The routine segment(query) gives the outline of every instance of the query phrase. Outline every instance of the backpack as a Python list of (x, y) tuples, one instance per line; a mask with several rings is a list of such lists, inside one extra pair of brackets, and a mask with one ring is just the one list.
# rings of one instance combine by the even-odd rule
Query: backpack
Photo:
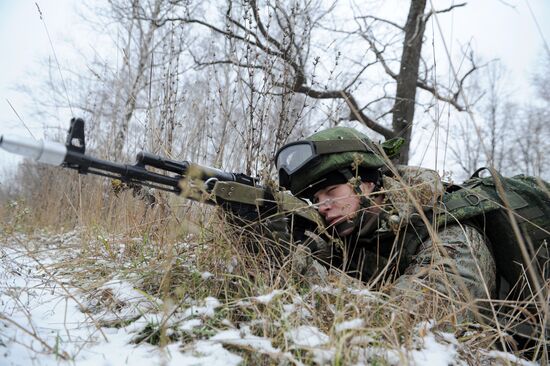
[[(407, 267), (417, 250), (419, 244), (429, 237), (428, 230), (416, 209), (422, 208), (433, 228), (441, 228), (448, 224), (468, 224), (476, 226), (485, 235), (496, 264), (498, 297), (495, 309), (497, 313), (496, 319), (486, 313), (485, 319), (491, 324), (496, 320), (500, 328), (512, 335), (516, 347), (523, 350), (536, 349), (542, 339), (546, 339), (545, 344), (549, 345), (550, 325), (548, 321), (550, 292), (550, 184), (538, 178), (522, 175), (504, 177), (494, 169), (480, 168), (463, 185), (442, 184), (437, 172), (423, 168), (398, 166), (401, 181), (388, 176), (383, 177), (385, 195), (393, 206), (388, 215), (388, 226), (394, 232), (412, 238), (399, 257), (398, 268), (402, 270)], [(489, 170), (490, 176), (480, 177), (482, 170)], [(485, 307), (481, 302), (480, 311)]]
[[(497, 275), (504, 279), (509, 287), (503, 294), (510, 299), (528, 300), (536, 296), (540, 299), (548, 299), (548, 283), (550, 279), (550, 184), (538, 178), (522, 175), (511, 177), (503, 177), (495, 169), (482, 168), (473, 173), (472, 177), (459, 186), (450, 186), (443, 197), (442, 215), (438, 219), (440, 224), (454, 220), (461, 223), (467, 220), (475, 223), (487, 236), (491, 245), (497, 268)], [(480, 177), (480, 171), (489, 170), (491, 174), (487, 177)], [(544, 289), (541, 294), (535, 294), (536, 289)]]

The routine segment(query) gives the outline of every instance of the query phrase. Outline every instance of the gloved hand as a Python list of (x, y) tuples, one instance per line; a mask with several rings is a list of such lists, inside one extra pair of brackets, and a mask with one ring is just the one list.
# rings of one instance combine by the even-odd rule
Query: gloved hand
[(263, 242), (269, 254), (275, 257), (281, 266), (287, 259), (292, 252), (294, 245), (294, 240), (289, 229), (288, 218), (281, 214), (275, 214), (261, 221), (257, 226), (257, 230), (260, 234)]
[(324, 285), (327, 283), (328, 275), (327, 269), (313, 257), (310, 249), (304, 245), (298, 244), (292, 254), (291, 259), (291, 275), (298, 280), (304, 280), (311, 285)]
[(306, 238), (304, 245), (308, 247), (315, 258), (322, 263), (329, 264), (331, 263), (333, 252), (333, 247), (331, 242), (329, 242), (322, 237), (313, 232), (307, 230), (303, 233)]

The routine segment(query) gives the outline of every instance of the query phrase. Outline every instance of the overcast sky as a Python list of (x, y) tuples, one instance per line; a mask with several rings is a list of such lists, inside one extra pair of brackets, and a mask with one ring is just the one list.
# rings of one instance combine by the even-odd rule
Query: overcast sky
[[(28, 136), (29, 133), (8, 104), (6, 100), (10, 101), (34, 136), (41, 137), (44, 125), (68, 126), (70, 114), (59, 116), (59, 120), (40, 121), (31, 119), (30, 112), (33, 102), (30, 97), (17, 92), (13, 89), (17, 82), (32, 88), (44, 74), (44, 70), (40, 68), (40, 61), (54, 56), (44, 25), (41, 20), (35, 2), (39, 5), (60, 63), (64, 65), (71, 62), (68, 50), (70, 46), (66, 42), (72, 40), (84, 48), (92, 46), (97, 40), (83, 29), (75, 12), (75, 7), (80, 1), (74, 0), (0, 0), (0, 48), (2, 52), (0, 59), (0, 134), (11, 133)], [(447, 38), (451, 36), (450, 25), (452, 24), (452, 34), (457, 46), (472, 40), (476, 54), (487, 60), (496, 58), (501, 59), (509, 71), (510, 81), (519, 95), (529, 96), (529, 86), (533, 71), (544, 51), (543, 40), (550, 41), (550, 0), (470, 0), (468, 5), (440, 18), (446, 27)], [(12, 165), (17, 159), (13, 156), (0, 150), (0, 166)], [(542, 30), (538, 29), (535, 21), (529, 10), (529, 5)], [(433, 0), (433, 4), (437, 8), (441, 1)], [(394, 1), (399, 4), (408, 4), (405, 0)]]

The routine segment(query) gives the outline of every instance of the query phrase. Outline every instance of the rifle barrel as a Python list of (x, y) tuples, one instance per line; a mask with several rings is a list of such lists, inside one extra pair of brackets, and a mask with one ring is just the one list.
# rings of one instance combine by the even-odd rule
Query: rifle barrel
[(68, 149), (65, 144), (44, 140), (35, 140), (23, 137), (6, 135), (0, 135), (0, 148), (10, 152), (30, 158), (40, 163), (61, 166), (77, 170), (82, 174), (88, 173), (103, 175), (106, 173), (116, 174), (121, 179), (126, 180), (141, 181), (163, 185), (160, 188), (175, 192), (179, 192), (178, 182), (182, 179), (181, 175), (174, 177), (149, 171), (140, 165), (121, 164), (100, 159), (90, 156)]

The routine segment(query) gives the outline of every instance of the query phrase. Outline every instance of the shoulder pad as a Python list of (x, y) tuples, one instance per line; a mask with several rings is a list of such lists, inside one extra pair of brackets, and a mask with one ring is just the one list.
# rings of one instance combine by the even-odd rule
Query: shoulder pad
[(410, 222), (413, 215), (419, 209), (423, 210), (435, 207), (441, 199), (444, 193), (444, 187), (440, 177), (436, 171), (426, 168), (406, 166), (397, 166), (398, 175), (393, 177), (387, 176), (383, 176), (383, 193), (391, 205), (393, 210), (392, 214), (400, 216), (398, 222)]

